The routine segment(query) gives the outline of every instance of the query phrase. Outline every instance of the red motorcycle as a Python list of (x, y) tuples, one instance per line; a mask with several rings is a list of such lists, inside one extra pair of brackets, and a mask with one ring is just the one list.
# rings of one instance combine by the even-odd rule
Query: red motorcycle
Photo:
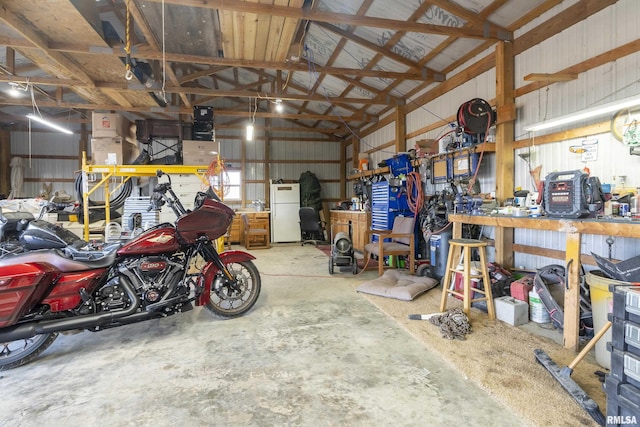
[[(31, 361), (48, 348), (62, 331), (85, 329), (93, 332), (156, 318), (164, 317), (192, 309), (193, 305), (202, 306), (218, 317), (231, 318), (243, 315), (255, 305), (261, 289), (261, 280), (252, 255), (241, 251), (217, 252), (213, 241), (225, 234), (234, 216), (233, 210), (221, 202), (213, 192), (198, 193), (193, 211), (186, 211), (173, 191), (170, 180), (154, 188), (149, 210), (158, 209), (165, 204), (173, 209), (177, 217), (175, 224), (163, 223), (149, 229), (126, 243), (105, 244), (100, 250), (83, 250), (71, 245), (63, 249), (36, 250), (6, 257), (0, 260), (0, 370), (15, 368)], [(165, 175), (158, 170), (158, 177)]]

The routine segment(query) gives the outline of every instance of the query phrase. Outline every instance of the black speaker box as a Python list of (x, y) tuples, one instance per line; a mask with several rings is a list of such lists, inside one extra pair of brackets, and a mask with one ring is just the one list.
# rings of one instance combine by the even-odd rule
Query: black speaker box
[(214, 118), (214, 112), (213, 107), (209, 106), (193, 106), (194, 114), (194, 122), (209, 122), (213, 124)]

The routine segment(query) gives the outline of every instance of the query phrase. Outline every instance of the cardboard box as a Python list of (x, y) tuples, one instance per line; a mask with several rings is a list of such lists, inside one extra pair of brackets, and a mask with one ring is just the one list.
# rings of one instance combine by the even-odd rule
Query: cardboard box
[(451, 166), (450, 165), (450, 160), (445, 157), (443, 158), (438, 158), (433, 160), (432, 173), (432, 183), (443, 183), (452, 178)]
[(463, 177), (469, 177), (474, 175), (476, 170), (478, 166), (479, 155), (476, 153), (471, 154), (469, 153), (464, 153), (454, 156), (452, 162), (453, 176), (454, 178)]
[(130, 164), (136, 159), (139, 150), (137, 146), (126, 141), (122, 138), (91, 138), (91, 158), (94, 165), (123, 165)]
[(212, 160), (216, 158), (217, 144), (211, 141), (183, 140), (182, 143), (182, 157), (184, 165), (209, 165)]
[(93, 112), (92, 117), (92, 138), (104, 138), (125, 137), (129, 135), (131, 122), (118, 113), (101, 113)]
[(420, 150), (422, 154), (429, 155), (435, 154), (439, 152), (439, 145), (438, 140), (430, 139), (423, 139), (415, 141), (415, 146), (416, 150)]

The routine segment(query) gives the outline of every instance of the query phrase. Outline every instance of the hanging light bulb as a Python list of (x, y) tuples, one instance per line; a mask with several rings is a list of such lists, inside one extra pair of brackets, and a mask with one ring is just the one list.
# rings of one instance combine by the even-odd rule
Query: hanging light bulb
[(283, 106), (282, 100), (280, 99), (276, 99), (275, 102), (275, 109), (277, 113), (282, 113), (284, 109)]
[(246, 128), (246, 140), (249, 141), (253, 141), (254, 128), (253, 124), (248, 124)]
[(257, 109), (257, 99), (256, 97), (254, 110), (252, 112), (252, 100), (250, 97), (249, 103), (250, 123), (247, 125), (246, 130), (246, 140), (249, 141), (253, 141), (254, 131), (255, 116), (255, 112)]
[(9, 82), (10, 88), (8, 93), (11, 97), (18, 98), (23, 96), (28, 89), (28, 85), (23, 85), (19, 83), (15, 82)]

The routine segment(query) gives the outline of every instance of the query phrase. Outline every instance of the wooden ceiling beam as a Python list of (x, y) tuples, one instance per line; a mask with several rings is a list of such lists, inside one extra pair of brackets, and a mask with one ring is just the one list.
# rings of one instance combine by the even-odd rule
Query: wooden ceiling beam
[[(465, 19), (470, 26), (478, 28), (491, 27), (504, 34), (509, 34), (512, 36), (513, 32), (486, 20), (486, 14), (481, 13), (484, 11), (477, 13), (460, 6), (448, 0), (429, 0), (428, 3), (429, 3), (451, 13), (456, 16)], [(491, 4), (486, 8), (496, 9), (495, 4)], [(505, 4), (506, 0), (502, 0), (498, 3)], [(485, 17), (481, 16), (485, 14)]]
[[(331, 54), (326, 65), (333, 66), (343, 51), (348, 41), (346, 37), (341, 37), (334, 50)], [(372, 5), (374, 0), (364, 0), (355, 13), (359, 16), (364, 16)], [(314, 84), (312, 92), (317, 93), (327, 75), (320, 75)], [(349, 26), (346, 31), (347, 34), (353, 34), (356, 29), (354, 26)], [(318, 121), (312, 126), (316, 129), (322, 123)], [(329, 112), (331, 108), (327, 108), (324, 112)], [(353, 83), (349, 84), (353, 86)], [(377, 91), (373, 92), (377, 94)]]
[[(274, 93), (267, 93), (263, 92), (259, 95), (266, 97), (280, 98), (284, 100), (299, 101), (311, 101), (329, 102), (337, 104), (387, 104), (389, 99), (379, 98), (354, 98), (328, 97), (317, 95)], [(248, 98), (256, 96), (256, 91), (221, 90), (193, 87), (182, 87), (167, 86), (164, 90), (168, 93), (178, 93), (207, 96), (211, 96), (212, 98), (229, 97)], [(24, 82), (28, 81), (33, 84), (47, 86), (63, 86), (81, 88), (84, 86), (83, 82), (76, 80), (68, 80), (40, 77), (29, 78), (21, 76), (14, 76), (0, 75), (0, 82), (6, 82), (17, 81)], [(95, 88), (136, 91), (160, 90), (160, 87), (153, 86), (150, 88), (138, 83), (134, 83), (122, 82), (118, 83), (108, 82), (94, 82)]]
[[(426, 2), (418, 7), (412, 14), (408, 21), (409, 22), (415, 22), (431, 7), (430, 3)], [(385, 42), (385, 46), (393, 46), (400, 41), (405, 34), (405, 31), (399, 31), (394, 34)], [(377, 53), (366, 65), (366, 69), (371, 69), (383, 58), (383, 54)], [(393, 88), (402, 82), (402, 79), (397, 79), (390, 84), (384, 91), (387, 98), (391, 99), (390, 93)], [(342, 93), (341, 95), (346, 95), (353, 89), (354, 85), (350, 84)], [(361, 112), (365, 112), (369, 106), (365, 104), (360, 110)], [(389, 108), (393, 108), (396, 106), (390, 106), (384, 111), (388, 111)], [(396, 105), (404, 104), (404, 100), (402, 103), (397, 102)]]
[[(188, 114), (193, 113), (191, 109), (184, 107), (170, 107), (128, 106), (109, 104), (93, 104), (66, 102), (59, 103), (55, 101), (38, 101), (38, 107), (86, 110), (108, 110), (141, 113), (150, 113), (176, 115), (177, 114)], [(318, 114), (308, 115), (302, 116), (298, 114), (289, 114), (265, 112), (256, 112), (255, 117), (269, 117), (295, 119), (321, 120), (335, 122), (353, 121), (364, 122), (373, 122), (377, 121), (377, 117), (365, 114), (356, 114), (346, 117)], [(31, 107), (31, 100), (14, 100), (0, 99), (0, 106), (7, 105)], [(216, 110), (216, 116), (249, 116), (254, 113), (246, 111)]]
[[(150, 28), (150, 27), (142, 12), (135, 1), (133, 2), (127, 2), (127, 6), (135, 22), (149, 45), (156, 50), (161, 50), (161, 47)], [(173, 85), (179, 86), (181, 84), (172, 68), (170, 63), (164, 63), (162, 68), (164, 73), (163, 79), (166, 76)], [(184, 93), (177, 93), (186, 107), (193, 108), (189, 99)]]
[[(479, 46), (452, 63), (441, 72), (445, 76), (450, 72), (489, 48), (494, 44), (494, 41), (486, 41)], [(445, 40), (433, 49), (420, 60), (418, 64), (426, 64), (442, 52), (446, 48), (458, 40), (455, 36), (450, 36)], [(506, 3), (507, 0), (496, 0), (478, 14), (478, 19), (484, 20)], [(429, 83), (424, 83), (405, 94), (405, 98), (409, 99), (416, 94), (422, 91)], [(401, 82), (395, 81), (385, 90), (389, 93)], [(381, 116), (387, 114), (395, 107), (389, 106), (380, 113)], [(509, 27), (509, 31), (515, 31), (521, 25)], [(542, 8), (539, 13), (543, 13)], [(407, 110), (412, 111), (412, 107)]]
[(444, 81), (444, 76), (440, 73), (426, 67), (422, 67), (415, 62), (401, 55), (397, 54), (390, 49), (377, 45), (340, 28), (326, 23), (317, 23), (317, 25), (366, 48), (385, 56), (387, 58), (404, 65), (410, 67), (410, 69), (416, 72), (425, 72), (435, 81)]
[[(175, 63), (200, 64), (213, 66), (238, 67), (287, 71), (295, 71), (308, 72), (307, 64), (288, 63), (222, 58), (206, 56), (181, 54), (165, 52), (165, 61)], [(410, 72), (406, 73), (377, 70), (345, 68), (341, 67), (330, 67), (316, 65), (316, 72), (337, 75), (343, 75), (367, 77), (375, 77), (422, 81), (432, 81), (439, 77), (423, 69), (419, 72)], [(55, 43), (51, 42), (48, 47), (51, 52), (61, 52), (100, 55), (110, 54), (121, 57), (125, 55), (121, 48), (109, 48), (77, 44)], [(162, 53), (148, 46), (132, 46), (132, 56), (152, 60), (163, 60)], [(25, 49), (38, 48), (25, 40), (18, 42), (14, 42), (11, 46)]]
[[(328, 102), (327, 97), (323, 96), (314, 95), (313, 97), (307, 97), (302, 100), (306, 103), (303, 105), (303, 109), (309, 101)], [(302, 93), (308, 92), (307, 88), (294, 84), (296, 83), (289, 82), (288, 85), (291, 89), (296, 90)], [(341, 103), (341, 107), (354, 112), (358, 111), (360, 109), (350, 106), (350, 103)], [(269, 76), (269, 74), (263, 71), (251, 70), (252, 71), (259, 75)], [(275, 95), (273, 96), (287, 101), (287, 96), (286, 92), (283, 96)], [(359, 82), (358, 86), (364, 88), (362, 89), (368, 90), (370, 87)], [(341, 79), (350, 82), (352, 79), (347, 78), (343, 76), (340, 76)], [(371, 94), (378, 95), (375, 88), (372, 88)], [(366, 103), (373, 104), (378, 103), (372, 101), (373, 97)], [(317, 89), (315, 85), (311, 93), (315, 93)], [(335, 103), (333, 98), (328, 98), (332, 101), (329, 101)], [(283, 93), (281, 92), (275, 92), (278, 93)]]
[(83, 82), (85, 86), (93, 88), (94, 84), (92, 78), (84, 72), (81, 68), (62, 53), (49, 49), (47, 41), (34, 30), (33, 26), (26, 22), (17, 15), (9, 10), (5, 7), (0, 7), (0, 20), (4, 22), (20, 34), (59, 66), (61, 67), (69, 74), (76, 77)]
[(392, 30), (443, 35), (451, 35), (462, 38), (505, 40), (511, 40), (514, 35), (489, 23), (483, 29), (450, 27), (446, 26), (403, 21), (384, 18), (351, 15), (321, 11), (313, 9), (290, 7), (230, 0), (209, 0), (205, 2), (201, 0), (148, 0), (155, 2), (163, 2), (188, 7), (197, 7), (210, 9), (271, 15), (320, 22), (358, 26), (392, 29)]
[(205, 70), (198, 71), (184, 76), (179, 79), (179, 84), (183, 84), (192, 81), (205, 77), (209, 77), (219, 72), (226, 70), (230, 68), (229, 66), (212, 66)]
[(525, 75), (523, 79), (526, 81), (533, 81), (556, 82), (565, 82), (577, 79), (578, 77), (578, 73), (530, 73), (532, 74)]

